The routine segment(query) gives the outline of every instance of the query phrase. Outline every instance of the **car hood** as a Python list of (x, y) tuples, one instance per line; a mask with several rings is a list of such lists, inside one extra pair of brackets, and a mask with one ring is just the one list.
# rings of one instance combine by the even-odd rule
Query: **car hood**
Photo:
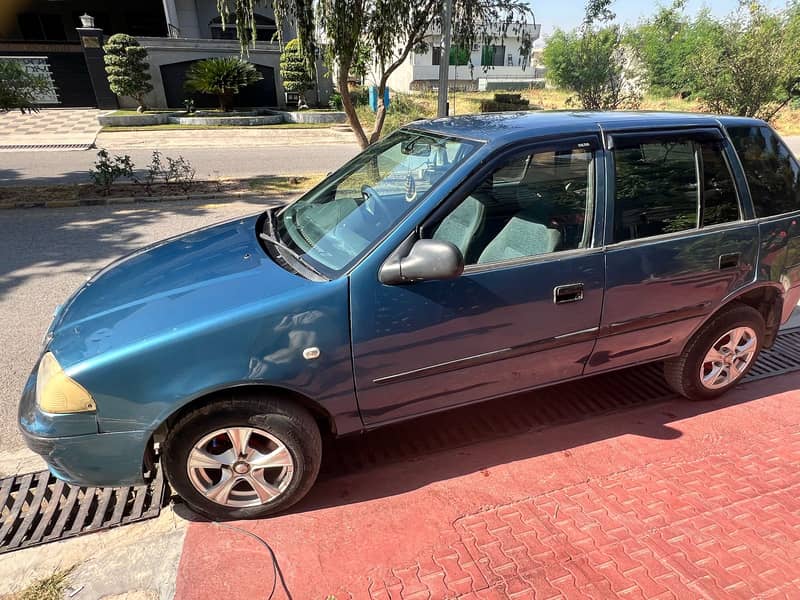
[(256, 225), (259, 217), (253, 216), (204, 228), (148, 246), (113, 263), (88, 280), (70, 299), (58, 313), (51, 327), (49, 347), (64, 368), (90, 358), (160, 336), (196, 327), (212, 326), (224, 322), (227, 315), (276, 302), (282, 297), (299, 291), (313, 283), (280, 267), (265, 253), (257, 238)]

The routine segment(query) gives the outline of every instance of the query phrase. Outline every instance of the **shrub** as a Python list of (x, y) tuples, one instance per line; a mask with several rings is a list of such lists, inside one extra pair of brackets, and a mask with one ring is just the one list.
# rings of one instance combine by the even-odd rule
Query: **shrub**
[(623, 107), (635, 107), (639, 101), (639, 94), (630, 81), (630, 73), (626, 66), (626, 61), (622, 47), (620, 29), (615, 26), (596, 28), (587, 23), (579, 30), (568, 32), (556, 30), (548, 42), (543, 54), (543, 60), (547, 68), (547, 78), (555, 85), (573, 92), (576, 96), (570, 99), (571, 103), (577, 101), (584, 109), (595, 110), (617, 109)]
[(134, 163), (129, 155), (118, 156), (111, 157), (105, 149), (100, 149), (97, 154), (97, 160), (93, 169), (89, 171), (90, 176), (95, 185), (101, 188), (104, 195), (109, 195), (111, 187), (116, 180), (125, 177), (131, 178), (134, 174)]
[(141, 46), (135, 38), (126, 34), (115, 34), (110, 37), (104, 47), (104, 61), (110, 89), (117, 95), (133, 97), (137, 102), (139, 111), (143, 111), (145, 107), (144, 96), (153, 89), (147, 63), (147, 50)]
[(38, 111), (36, 100), (37, 95), (49, 89), (49, 82), (44, 77), (31, 74), (16, 60), (0, 60), (0, 112), (6, 112), (12, 110), (19, 110), (23, 113)]
[(304, 96), (305, 91), (309, 89), (313, 86), (312, 74), (309, 68), (300, 44), (296, 38), (287, 43), (280, 57), (279, 68), (284, 87), (287, 92), (299, 93), (298, 106), (306, 104)]
[(338, 92), (332, 92), (329, 97), (329, 107), (334, 110), (342, 110), (343, 106), (342, 95)]
[(164, 163), (163, 156), (161, 152), (154, 150), (146, 174), (141, 182), (144, 187), (147, 194), (152, 196), (152, 189), (154, 185), (159, 179), (163, 179), (164, 183), (168, 185), (178, 185), (184, 192), (188, 192), (194, 184), (196, 170), (190, 162), (182, 156), (177, 158), (170, 157), (166, 157), (166, 166)]
[(185, 82), (185, 86), (188, 90), (201, 93), (217, 95), (220, 109), (226, 112), (233, 108), (235, 95), (243, 88), (264, 79), (260, 72), (251, 63), (237, 58), (226, 57), (206, 59), (196, 62), (188, 69)]

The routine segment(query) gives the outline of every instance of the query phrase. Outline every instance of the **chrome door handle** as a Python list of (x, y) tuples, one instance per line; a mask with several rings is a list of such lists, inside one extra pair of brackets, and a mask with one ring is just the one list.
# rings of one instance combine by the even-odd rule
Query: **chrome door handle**
[(580, 301), (584, 298), (584, 283), (575, 283), (573, 284), (569, 284), (557, 286), (554, 289), (554, 304), (562, 304)]
[(740, 257), (740, 253), (736, 252), (737, 253), (732, 253), (724, 254), (720, 255), (719, 260), (719, 269), (722, 270), (726, 269), (735, 268), (739, 266)]

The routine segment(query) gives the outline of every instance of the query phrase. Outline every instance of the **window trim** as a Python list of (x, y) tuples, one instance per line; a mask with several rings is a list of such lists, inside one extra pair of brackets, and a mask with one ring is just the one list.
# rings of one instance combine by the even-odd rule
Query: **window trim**
[(430, 238), (436, 225), (462, 202), (485, 178), (498, 169), (501, 164), (516, 156), (541, 152), (571, 149), (582, 143), (590, 143), (589, 149), (592, 153), (593, 187), (586, 216), (591, 220), (589, 226), (591, 234), (588, 247), (553, 252), (482, 264), (465, 265), (464, 275), (517, 266), (581, 254), (602, 251), (602, 228), (606, 202), (604, 201), (606, 180), (604, 153), (600, 131), (563, 138), (541, 139), (507, 146), (499, 150), (483, 165), (463, 180), (460, 185), (438, 204), (414, 231), (414, 240)]
[[(633, 245), (638, 242), (645, 242), (687, 235), (707, 230), (740, 225), (748, 220), (746, 218), (738, 173), (730, 159), (729, 153), (735, 151), (725, 129), (720, 126), (659, 129), (644, 129), (633, 131), (604, 132), (607, 152), (605, 169), (607, 174), (604, 240), (604, 247), (613, 248), (622, 245)], [(629, 142), (635, 140), (658, 140), (666, 137), (687, 138), (692, 143), (695, 160), (696, 177), (698, 184), (697, 198), (698, 208), (705, 205), (701, 188), (702, 176), (698, 163), (698, 152), (702, 143), (712, 141), (720, 143), (723, 156), (730, 174), (739, 209), (739, 220), (703, 227), (699, 215), (695, 228), (632, 239), (615, 241), (616, 183), (616, 140)]]

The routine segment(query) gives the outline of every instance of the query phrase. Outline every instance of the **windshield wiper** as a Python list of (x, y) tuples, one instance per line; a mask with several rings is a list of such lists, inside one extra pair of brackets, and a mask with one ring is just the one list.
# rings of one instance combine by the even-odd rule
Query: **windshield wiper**
[(324, 274), (301, 258), (301, 256), (291, 248), (277, 238), (276, 231), (275, 215), (272, 210), (268, 210), (268, 215), (267, 224), (269, 229), (268, 233), (263, 231), (259, 233), (259, 238), (273, 245), (281, 251), (281, 253), (286, 255), (302, 267), (322, 278), (327, 279)]

